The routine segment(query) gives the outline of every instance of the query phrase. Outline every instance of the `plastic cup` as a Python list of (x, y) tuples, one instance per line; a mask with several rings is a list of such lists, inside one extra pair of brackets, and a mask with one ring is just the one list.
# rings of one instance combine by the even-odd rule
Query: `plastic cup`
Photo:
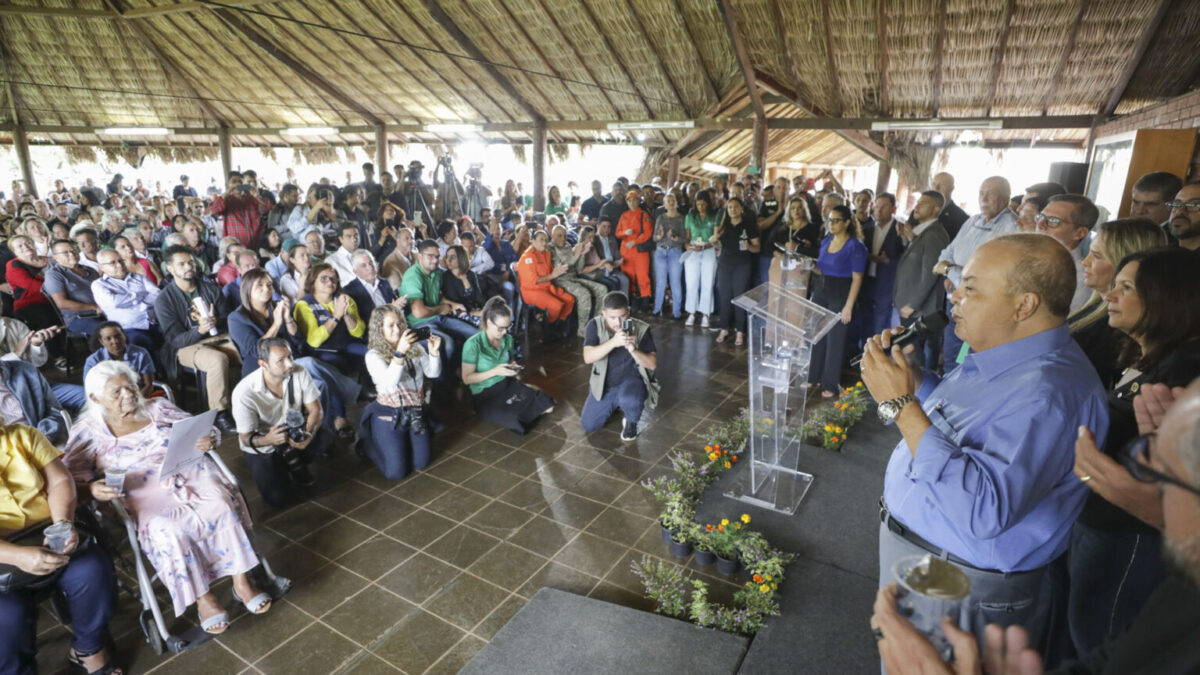
[(111, 468), (105, 470), (105, 482), (106, 486), (116, 488), (119, 492), (123, 491), (123, 487), (126, 473), (125, 469), (119, 469)]
[(947, 616), (957, 622), (963, 602), (969, 597), (971, 589), (970, 579), (960, 570), (952, 564), (933, 555), (904, 557), (893, 565), (893, 574), (900, 587), (896, 604), (901, 614), (907, 617), (916, 629), (930, 640), (944, 660), (948, 662), (952, 659), (953, 651), (941, 628), (942, 619)]
[(64, 553), (73, 528), (71, 524), (65, 521), (56, 523), (47, 528), (43, 533), (46, 540), (47, 548), (55, 553)]

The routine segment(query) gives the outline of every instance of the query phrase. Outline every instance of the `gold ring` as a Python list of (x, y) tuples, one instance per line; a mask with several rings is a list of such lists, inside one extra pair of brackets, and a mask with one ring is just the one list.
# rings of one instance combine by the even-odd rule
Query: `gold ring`
[(1078, 477), (1081, 483), (1085, 483), (1091, 480), (1092, 477), (1089, 475), (1083, 475)]

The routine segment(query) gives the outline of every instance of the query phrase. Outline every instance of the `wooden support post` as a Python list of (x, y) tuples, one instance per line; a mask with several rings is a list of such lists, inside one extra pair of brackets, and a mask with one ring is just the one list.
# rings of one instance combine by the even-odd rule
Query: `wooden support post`
[(37, 199), (38, 191), (34, 179), (27, 135), (24, 126), (20, 124), (16, 124), (13, 129), (13, 142), (24, 183), (25, 192)]
[(380, 172), (387, 171), (388, 165), (388, 136), (384, 125), (375, 125), (375, 142), (376, 146), (374, 162), (376, 169), (376, 181)]
[(220, 159), (222, 170), (222, 182), (227, 181), (229, 173), (232, 171), (232, 148), (229, 128), (225, 126), (218, 127), (218, 142)]
[(533, 138), (533, 155), (532, 159), (533, 171), (534, 211), (542, 212), (545, 208), (545, 165), (547, 150), (547, 135), (545, 120), (535, 120)]
[[(886, 191), (891, 177), (891, 166), (889, 162), (881, 159), (878, 163), (878, 174), (875, 191), (876, 195)], [(896, 206), (899, 207), (898, 203)]]
[(766, 118), (755, 117), (753, 128), (753, 137), (750, 160), (750, 165), (755, 167), (759, 170), (760, 175), (765, 174), (765, 170), (767, 159), (768, 132)]
[(671, 155), (668, 159), (668, 169), (666, 186), (669, 189), (675, 185), (679, 177), (679, 156), (677, 155)]

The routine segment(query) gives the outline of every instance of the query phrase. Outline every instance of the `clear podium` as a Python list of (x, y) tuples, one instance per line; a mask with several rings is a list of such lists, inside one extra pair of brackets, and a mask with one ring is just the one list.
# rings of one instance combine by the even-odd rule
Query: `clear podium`
[(805, 299), (811, 260), (794, 256), (777, 257), (770, 281), (734, 299), (734, 303), (748, 312), (749, 350), (749, 425), (748, 452), (744, 452), (735, 473), (734, 482), (725, 495), (753, 505), (793, 515), (813, 482), (813, 475), (799, 470), (804, 437), (801, 430), (805, 417), (807, 398), (806, 384), (813, 344), (831, 330), (839, 315)]

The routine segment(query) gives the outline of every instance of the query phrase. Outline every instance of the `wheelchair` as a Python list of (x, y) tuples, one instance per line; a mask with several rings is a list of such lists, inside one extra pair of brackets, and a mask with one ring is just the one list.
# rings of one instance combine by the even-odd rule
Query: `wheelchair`
[[(86, 512), (97, 541), (111, 556), (118, 570), (137, 580), (137, 588), (130, 588), (121, 574), (116, 575), (118, 587), (128, 592), (141, 603), (142, 609), (139, 615), (139, 623), (146, 640), (157, 656), (167, 649), (176, 654), (195, 648), (217, 636), (204, 632), (198, 624), (178, 634), (171, 633), (156, 593), (154, 583), (158, 577), (139, 546), (137, 528), (133, 519), (119, 499), (104, 504), (88, 499), (85, 504), (81, 499), (80, 510)], [(261, 564), (249, 573), (257, 587), (277, 601), (290, 590), (292, 583), (290, 579), (275, 574), (265, 556), (260, 553), (255, 531), (252, 527), (247, 533)], [(229, 483), (242, 493), (237, 479), (214, 449), (205, 453)], [(123, 553), (130, 553), (131, 562)]]

